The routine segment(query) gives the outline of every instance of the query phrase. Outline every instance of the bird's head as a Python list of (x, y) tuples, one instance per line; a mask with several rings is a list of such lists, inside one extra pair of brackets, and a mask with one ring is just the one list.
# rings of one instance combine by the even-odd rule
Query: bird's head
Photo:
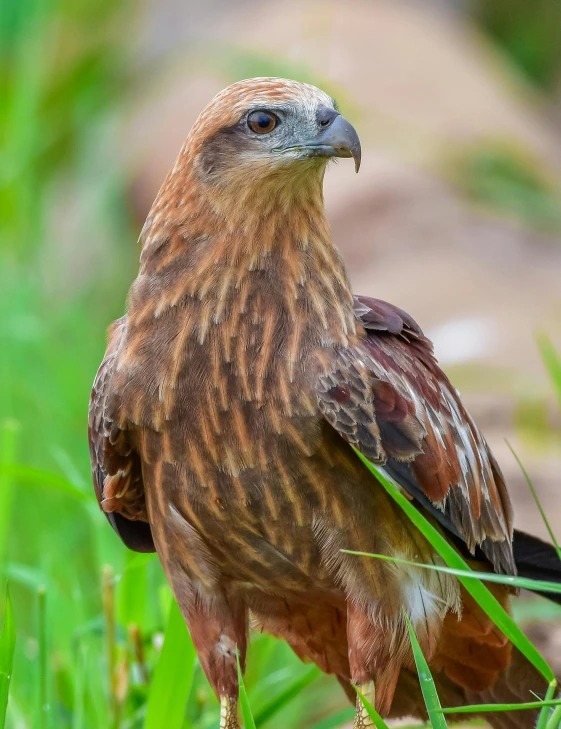
[(314, 178), (321, 180), (327, 162), (334, 157), (352, 157), (358, 172), (361, 152), (360, 141), (354, 128), (339, 112), (333, 99), (318, 88), (304, 83), (276, 78), (254, 78), (235, 83), (218, 94), (200, 115), (189, 136), (185, 150), (191, 159), (201, 183), (216, 186), (238, 186), (254, 188), (268, 181), (277, 186), (294, 185), (298, 179)]

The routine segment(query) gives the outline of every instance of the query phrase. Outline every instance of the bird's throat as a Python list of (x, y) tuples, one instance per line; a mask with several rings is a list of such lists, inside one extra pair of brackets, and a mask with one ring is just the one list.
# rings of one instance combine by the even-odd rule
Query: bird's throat
[(258, 215), (252, 211), (238, 217), (236, 225), (207, 209), (199, 210), (174, 226), (151, 226), (145, 233), (140, 276), (141, 288), (152, 292), (150, 296), (136, 296), (134, 288), (130, 299), (133, 307), (153, 306), (153, 316), (157, 318), (176, 310), (182, 312), (201, 344), (215, 330), (228, 328), (233, 339), (238, 336), (239, 327), (250, 321), (257, 327), (271, 326), (283, 339), (296, 330), (306, 330), (309, 343), (321, 345), (346, 346), (355, 329), (352, 297), (346, 272), (339, 252), (333, 243), (321, 200), (306, 199), (303, 205), (294, 200), (290, 206), (268, 207)]

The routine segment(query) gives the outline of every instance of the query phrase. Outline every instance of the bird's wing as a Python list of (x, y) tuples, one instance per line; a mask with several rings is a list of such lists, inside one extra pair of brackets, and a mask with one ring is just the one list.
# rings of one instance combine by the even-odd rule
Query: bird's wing
[(512, 554), (512, 509), (501, 472), (482, 435), (463, 406), (457, 392), (437, 365), (431, 344), (411, 317), (399, 309), (385, 302), (365, 297), (355, 297), (355, 312), (364, 329), (364, 336), (359, 344), (336, 352), (328, 370), (320, 379), (319, 404), (325, 418), (344, 438), (372, 461), (378, 464), (419, 504), (429, 511), (458, 540), (462, 541), (473, 554), (478, 546), (498, 570), (514, 574), (515, 569)]
[(88, 431), (91, 463), (95, 492), (100, 505), (114, 529), (129, 548), (142, 552), (155, 552), (150, 527), (147, 521), (141, 466), (138, 456), (129, 444), (128, 433), (117, 425), (109, 404), (112, 393), (112, 377), (116, 361), (119, 342), (126, 328), (126, 316), (115, 322), (110, 329), (108, 347), (103, 361), (97, 373), (91, 394), (88, 423)]

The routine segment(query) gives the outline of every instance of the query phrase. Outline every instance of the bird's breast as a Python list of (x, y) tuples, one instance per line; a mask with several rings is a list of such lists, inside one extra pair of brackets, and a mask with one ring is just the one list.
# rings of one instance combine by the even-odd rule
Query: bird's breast
[(121, 409), (124, 418), (135, 424), (135, 446), (140, 453), (150, 510), (168, 514), (172, 506), (215, 552), (223, 554), (223, 570), (237, 553), (248, 563), (263, 560), (269, 580), (287, 558), (290, 564), (317, 564), (319, 560), (311, 527), (315, 510), (328, 511), (328, 483), (319, 476), (332, 466), (330, 449), (325, 447), (326, 424), (320, 414), (316, 396), (318, 379), (327, 366), (332, 348), (346, 346), (355, 325), (350, 293), (343, 290), (344, 276), (335, 283), (312, 278), (301, 284), (303, 267), (293, 276), (290, 259), (266, 270), (210, 268), (207, 276), (198, 275), (197, 291), (186, 294), (189, 280), (175, 271), (159, 301), (149, 293), (158, 289), (156, 281), (139, 280), (138, 291), (132, 293), (127, 338), (120, 353)]

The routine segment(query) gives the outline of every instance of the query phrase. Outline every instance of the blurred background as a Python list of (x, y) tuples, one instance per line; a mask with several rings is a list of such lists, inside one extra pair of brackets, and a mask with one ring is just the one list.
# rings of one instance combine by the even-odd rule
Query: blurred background
[[(556, 0), (275, 0), (120, 0), (2, 0), (0, 23), (0, 577), (9, 580), (17, 631), (16, 657), (7, 722), (9, 729), (143, 728), (153, 671), (168, 621), (170, 597), (156, 559), (128, 554), (99, 512), (91, 489), (86, 430), (89, 390), (104, 350), (106, 326), (123, 312), (127, 290), (137, 271), (139, 228), (196, 115), (221, 88), (238, 79), (268, 74), (312, 82), (334, 95), (362, 138), (364, 163), (357, 178), (349, 164), (332, 167), (327, 176), (326, 203), (335, 239), (346, 259), (356, 292), (386, 299), (411, 312), (435, 343), (436, 353), (495, 451), (514, 496), (518, 526), (545, 537), (545, 528), (505, 438), (524, 462), (553, 526), (561, 524), (561, 138), (561, 4)], [(259, 635), (250, 652), (247, 684), (260, 727), (341, 727), (350, 713), (337, 683), (300, 664), (284, 645)], [(557, 613), (543, 600), (520, 601), (517, 614), (553, 662), (561, 657), (561, 632)], [(217, 725), (217, 705), (195, 664), (187, 712), (176, 726), (203, 729)]]

